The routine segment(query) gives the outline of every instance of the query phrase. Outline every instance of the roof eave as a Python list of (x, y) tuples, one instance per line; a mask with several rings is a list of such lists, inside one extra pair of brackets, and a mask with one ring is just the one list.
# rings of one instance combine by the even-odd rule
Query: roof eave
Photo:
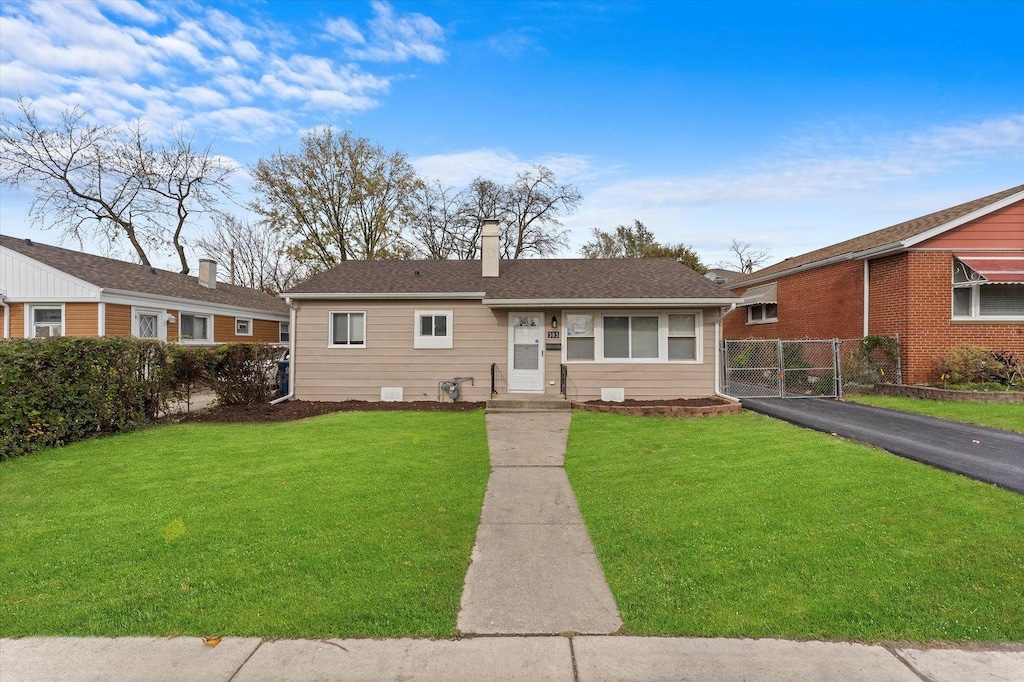
[(105, 303), (104, 299), (112, 296), (133, 299), (142, 299), (146, 301), (158, 302), (180, 306), (184, 305), (184, 309), (197, 308), (207, 308), (213, 310), (219, 310), (227, 312), (238, 311), (276, 317), (287, 317), (289, 312), (219, 302), (205, 301), (197, 299), (175, 297), (138, 291), (103, 288), (100, 292), (99, 300)]
[(674, 298), (589, 298), (505, 299), (484, 299), (483, 304), (489, 307), (497, 308), (556, 307), (696, 307), (730, 305), (739, 301), (739, 297), (678, 297)]
[(468, 300), (479, 300), (485, 297), (485, 292), (405, 292), (397, 293), (317, 292), (285, 292), (279, 295), (282, 299), (303, 300), (336, 300), (340, 299), (351, 300), (361, 299), (366, 300), (408, 300), (412, 299), (425, 300), (451, 299)]

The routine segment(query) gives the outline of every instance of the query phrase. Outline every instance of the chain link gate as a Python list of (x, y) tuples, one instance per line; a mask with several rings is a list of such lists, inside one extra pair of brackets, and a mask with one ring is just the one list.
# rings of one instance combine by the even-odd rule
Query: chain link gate
[(722, 346), (723, 388), (725, 394), (738, 398), (753, 398), (842, 397), (845, 387), (853, 385), (872, 385), (880, 381), (901, 382), (898, 346), (898, 337), (877, 336), (860, 339), (802, 340), (724, 340)]

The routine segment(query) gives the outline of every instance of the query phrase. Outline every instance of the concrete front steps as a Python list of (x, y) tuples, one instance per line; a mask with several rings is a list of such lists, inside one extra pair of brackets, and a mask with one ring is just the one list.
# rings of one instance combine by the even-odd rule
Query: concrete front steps
[(499, 394), (491, 397), (486, 404), (486, 411), (490, 413), (513, 412), (534, 412), (571, 411), (571, 403), (560, 394), (539, 394), (516, 393), (512, 394)]

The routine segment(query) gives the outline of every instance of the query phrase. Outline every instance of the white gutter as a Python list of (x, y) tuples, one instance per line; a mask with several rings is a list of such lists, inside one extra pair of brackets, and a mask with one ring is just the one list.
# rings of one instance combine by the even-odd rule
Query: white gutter
[(737, 399), (722, 392), (721, 379), (721, 330), (722, 320), (737, 309), (737, 304), (733, 303), (727, 311), (721, 315), (715, 325), (715, 377), (714, 381), (715, 391), (715, 395), (734, 403), (741, 403)]
[(285, 301), (289, 306), (289, 366), (288, 370), (289, 384), (289, 390), (287, 394), (270, 402), (272, 406), (289, 400), (294, 397), (295, 387), (295, 348), (296, 330), (295, 326), (296, 316), (296, 308), (292, 303), (290, 298), (285, 297)]
[(582, 306), (623, 307), (627, 306), (640, 308), (656, 306), (689, 307), (725, 306), (735, 304), (741, 297), (718, 298), (629, 298), (551, 299), (484, 299), (483, 304), (490, 307), (558, 307), (569, 308)]
[(352, 299), (381, 300), (394, 299), (398, 300), (419, 299), (429, 300), (438, 299), (465, 299), (478, 300), (484, 298), (486, 292), (421, 292), (399, 293), (369, 293), (335, 292), (333, 293), (296, 293), (280, 294), (280, 298), (299, 300), (306, 300), (325, 299), (329, 300), (344, 299)]
[(4, 307), (3, 330), (3, 339), (10, 339), (10, 306), (5, 302), (6, 296), (5, 294), (0, 294), (0, 306)]

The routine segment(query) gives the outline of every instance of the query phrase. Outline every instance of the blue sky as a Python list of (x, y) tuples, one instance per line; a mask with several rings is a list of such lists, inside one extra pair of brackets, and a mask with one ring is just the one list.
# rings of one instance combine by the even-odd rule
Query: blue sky
[[(582, 210), (564, 221), (573, 231), (573, 254), (594, 226), (605, 230), (638, 217), (664, 241), (689, 243), (711, 264), (723, 258), (732, 237), (771, 248), (776, 260), (1024, 182), (1024, 3), (662, 2), (130, 2), (86, 0), (70, 3), (5, 0), (0, 9), (0, 105), (7, 111), (19, 94), (32, 99), (45, 117), (77, 104), (108, 124), (142, 117), (154, 132), (185, 125), (243, 168), (275, 150), (294, 149), (303, 130), (329, 123), (407, 152), (421, 173), (457, 185), (481, 175), (504, 180), (530, 164), (543, 163), (583, 190)], [(43, 232), (26, 221), (27, 192), (4, 190), (0, 197), (0, 232), (59, 243), (56, 231)]]

